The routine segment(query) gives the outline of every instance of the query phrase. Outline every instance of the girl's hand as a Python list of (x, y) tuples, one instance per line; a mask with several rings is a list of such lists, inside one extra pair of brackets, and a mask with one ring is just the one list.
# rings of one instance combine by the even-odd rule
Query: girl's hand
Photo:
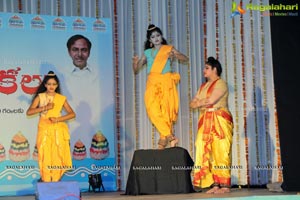
[(53, 123), (57, 123), (58, 122), (58, 118), (54, 117), (49, 117), (49, 120)]
[(132, 59), (132, 63), (134, 72), (137, 72), (139, 57), (138, 56), (134, 56)]
[(50, 110), (53, 109), (54, 105), (54, 103), (50, 102), (46, 105), (46, 110)]
[(173, 48), (170, 52), (169, 54), (169, 58), (172, 59), (177, 59), (177, 60), (182, 62), (186, 62), (188, 61), (188, 57), (177, 50), (178, 49)]
[(171, 52), (170, 50), (169, 57), (171, 60), (175, 58), (177, 58), (176, 55), (176, 54), (173, 49)]

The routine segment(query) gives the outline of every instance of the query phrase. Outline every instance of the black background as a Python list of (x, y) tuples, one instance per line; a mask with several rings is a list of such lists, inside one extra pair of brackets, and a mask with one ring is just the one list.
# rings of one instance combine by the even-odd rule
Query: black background
[(274, 16), (270, 17), (271, 21), (272, 52), (273, 56), (274, 77), (276, 101), (277, 108), (280, 139), (281, 154), (283, 169), (283, 174), (284, 182), (282, 186), (285, 191), (300, 191), (300, 108), (300, 61), (300, 21), (299, 10), (300, 6), (299, 1), (293, 0), (269, 0), (270, 4), (294, 4), (298, 3), (298, 11), (292, 11), (294, 12), (298, 12), (298, 16), (288, 16), (280, 17)]

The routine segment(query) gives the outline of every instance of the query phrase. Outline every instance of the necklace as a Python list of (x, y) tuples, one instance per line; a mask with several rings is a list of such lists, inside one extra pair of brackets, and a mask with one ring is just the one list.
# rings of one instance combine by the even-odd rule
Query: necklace
[(48, 103), (52, 103), (55, 95), (55, 92), (54, 95), (49, 95), (46, 91), (46, 100), (45, 104), (47, 105)]

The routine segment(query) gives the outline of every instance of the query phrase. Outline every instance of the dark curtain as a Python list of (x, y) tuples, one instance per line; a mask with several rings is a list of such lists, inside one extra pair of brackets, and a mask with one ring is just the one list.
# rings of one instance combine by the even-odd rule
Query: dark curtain
[[(280, 17), (276, 16), (271, 16), (271, 30), (274, 73), (275, 86), (276, 102), (278, 113), (278, 120), (282, 161), (283, 167), (283, 177), (284, 181), (282, 186), (285, 191), (300, 191), (300, 159), (299, 155), (300, 149), (300, 112), (299, 108), (300, 98), (300, 92), (299, 88), (300, 82), (300, 65), (299, 61), (300, 57), (300, 21), (299, 10), (296, 10), (291, 13), (299, 16), (284, 16)], [(284, 4), (288, 5), (297, 4), (300, 6), (299, 1), (291, 0), (286, 1), (270, 0), (270, 4)], [(288, 11), (280, 11), (285, 13)]]

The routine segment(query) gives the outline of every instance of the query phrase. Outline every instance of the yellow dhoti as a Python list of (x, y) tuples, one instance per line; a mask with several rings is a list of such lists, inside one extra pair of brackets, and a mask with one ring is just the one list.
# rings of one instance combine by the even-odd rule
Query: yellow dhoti
[(162, 137), (166, 137), (172, 134), (172, 125), (177, 119), (179, 101), (178, 96), (176, 85), (180, 78), (180, 75), (177, 73), (168, 73), (164, 74), (154, 73), (150, 73), (148, 76), (145, 94), (145, 104), (148, 115), (151, 121), (155, 126)]
[[(173, 47), (174, 46), (168, 45), (162, 45), (156, 55), (147, 78), (146, 89), (144, 99), (145, 105), (149, 118), (156, 128), (160, 134), (160, 138), (164, 140), (164, 142), (174, 140), (172, 132), (172, 125), (177, 119), (179, 100), (176, 85), (180, 79), (180, 75), (177, 73), (170, 73), (172, 72), (162, 73), (162, 72), (169, 58), (169, 55)], [(161, 144), (164, 146), (167, 144)]]
[[(65, 122), (52, 123), (49, 119), (49, 117), (59, 117), (65, 98), (63, 95), (56, 94), (53, 100), (54, 108), (46, 113), (42, 114), (39, 121), (38, 128), (37, 142), (36, 142), (38, 153), (38, 161), (40, 172), (41, 177), (44, 182), (54, 182), (59, 181), (66, 170), (70, 170), (72, 167), (72, 163), (70, 147), (70, 137), (68, 127)], [(43, 96), (40, 96), (41, 101), (45, 101)]]

